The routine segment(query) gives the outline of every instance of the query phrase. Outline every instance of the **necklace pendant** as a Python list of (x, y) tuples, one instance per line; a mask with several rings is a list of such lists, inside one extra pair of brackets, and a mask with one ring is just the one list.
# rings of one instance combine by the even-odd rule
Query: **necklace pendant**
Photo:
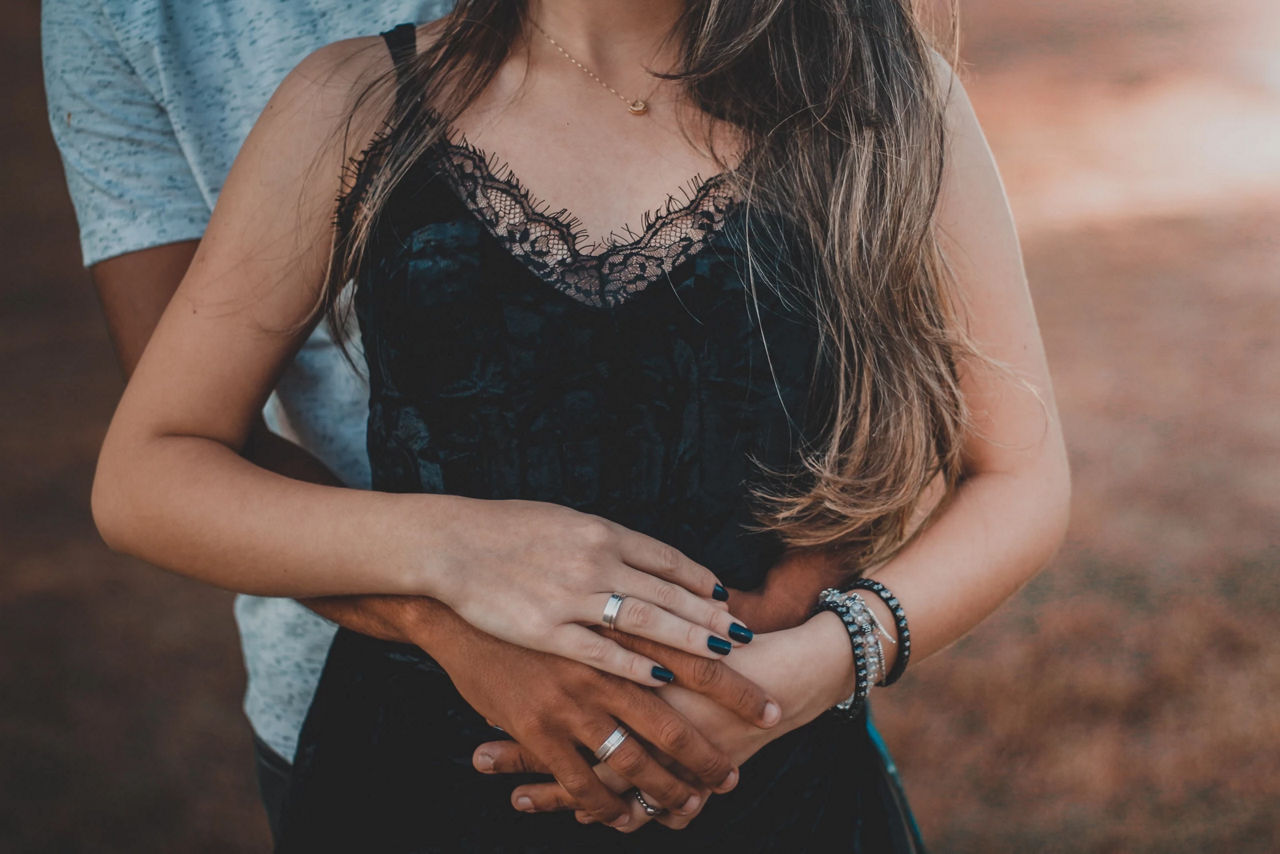
[(629, 104), (628, 107), (629, 112), (634, 115), (644, 115), (648, 110), (647, 104), (642, 100), (637, 99), (637, 100)]

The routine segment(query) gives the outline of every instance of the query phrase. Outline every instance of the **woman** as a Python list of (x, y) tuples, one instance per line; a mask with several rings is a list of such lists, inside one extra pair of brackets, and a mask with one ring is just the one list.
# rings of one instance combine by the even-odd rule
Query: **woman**
[[(675, 814), (683, 796), (714, 781), (658, 771), (624, 801), (579, 803), (585, 766), (556, 770), (564, 789), (530, 779), (507, 800), (505, 779), (471, 770), (542, 770), (513, 744), (491, 744), (495, 725), (524, 743), (537, 721), (482, 719), (424, 652), (340, 632), (302, 737), (282, 848), (290, 850), (919, 850), (908, 811), (861, 714), (868, 688), (960, 637), (1028, 578), (1061, 541), (1070, 491), (1060, 429), (1006, 201), (971, 107), (901, 0), (721, 3), (702, 0), (469, 1), (432, 27), (336, 44), (309, 57), (280, 88), (242, 150), (196, 258), (128, 387), (104, 445), (94, 492), (94, 515), (107, 541), (154, 562), (233, 589), (289, 596), (382, 592), (435, 597), (496, 638), (575, 659), (658, 688), (666, 681), (659, 661), (625, 634), (728, 660), (782, 702), (783, 723), (762, 731), (671, 685), (661, 691), (743, 768), (737, 788)], [(304, 485), (257, 469), (235, 454), (282, 365), (321, 312), (342, 326), (343, 285), (352, 278), (372, 389), (368, 441), (377, 492)], [(883, 583), (897, 595), (830, 596), (825, 611), (754, 639), (715, 601), (721, 589), (766, 590), (778, 565), (798, 557)], [(615, 787), (630, 733), (620, 726), (580, 739)], [(628, 832), (654, 818), (682, 832), (619, 833), (533, 812), (567, 807)], [(851, 721), (822, 711), (854, 693)]]

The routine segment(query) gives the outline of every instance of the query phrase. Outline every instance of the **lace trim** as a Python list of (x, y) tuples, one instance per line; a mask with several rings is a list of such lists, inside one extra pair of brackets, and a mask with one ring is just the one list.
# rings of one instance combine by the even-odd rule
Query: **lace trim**
[(615, 307), (641, 291), (704, 248), (723, 223), (734, 202), (726, 172), (704, 180), (696, 176), (656, 210), (646, 211), (639, 230), (626, 226), (583, 248), (586, 235), (579, 219), (564, 209), (552, 211), (547, 203), (531, 195), (507, 164), (497, 163), (483, 151), (459, 138), (444, 142), (442, 176), (503, 246), (540, 278), (576, 300), (598, 307)]
[(335, 200), (332, 219), (337, 245), (343, 245), (350, 238), (358, 214), (384, 156), (395, 135), (395, 128), (385, 122), (359, 154), (348, 157), (342, 168), (339, 185), (339, 192)]
[[(706, 247), (738, 200), (731, 191), (730, 173), (722, 172), (705, 179), (697, 175), (656, 209), (645, 212), (639, 230), (627, 225), (584, 247), (586, 233), (579, 219), (564, 208), (552, 211), (548, 203), (533, 196), (510, 168), (468, 141), (460, 132), (448, 128), (436, 146), (430, 164), (508, 252), (542, 280), (580, 302), (597, 307), (615, 307), (640, 292)], [(349, 161), (344, 186), (350, 188), (339, 196), (335, 221), (341, 235), (349, 228), (395, 131), (389, 128), (378, 134), (362, 153)], [(441, 120), (433, 110), (429, 117)]]

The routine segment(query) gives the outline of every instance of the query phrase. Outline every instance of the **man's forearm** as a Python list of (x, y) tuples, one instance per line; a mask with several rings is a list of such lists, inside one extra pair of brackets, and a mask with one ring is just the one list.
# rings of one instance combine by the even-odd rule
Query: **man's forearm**
[(461, 623), (461, 618), (445, 605), (436, 600), (424, 597), (384, 596), (344, 596), (298, 599), (300, 603), (317, 614), (343, 627), (378, 639), (399, 643), (412, 643), (428, 651), (450, 633), (441, 629)]

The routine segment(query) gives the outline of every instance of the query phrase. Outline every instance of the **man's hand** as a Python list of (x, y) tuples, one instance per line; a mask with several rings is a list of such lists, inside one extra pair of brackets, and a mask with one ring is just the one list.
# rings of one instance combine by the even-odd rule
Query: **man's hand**
[[(658, 690), (662, 697), (711, 739), (735, 764), (742, 764), (771, 741), (808, 722), (849, 694), (852, 680), (852, 654), (847, 634), (838, 616), (823, 612), (795, 629), (758, 636), (750, 646), (735, 653), (733, 666), (775, 696), (783, 708), (783, 721), (767, 730), (749, 725), (709, 699), (676, 685)], [(527, 798), (531, 812), (576, 810), (580, 822), (589, 823), (594, 819), (571, 794), (555, 782), (524, 785), (512, 791), (512, 804)], [(476, 749), (494, 757), (494, 771), (500, 773), (548, 771), (520, 745), (512, 742), (492, 742)], [(623, 792), (637, 785), (614, 774), (611, 768), (597, 765), (594, 769), (602, 781), (614, 791)], [(651, 820), (635, 800), (631, 799), (632, 820), (618, 828), (629, 833)], [(661, 815), (657, 820), (670, 828), (683, 828), (694, 818), (695, 813)], [(650, 791), (642, 786), (637, 786), (651, 804)]]
[[(620, 818), (630, 819), (629, 804), (601, 782), (581, 755), (581, 747), (593, 752), (621, 722), (632, 734), (610, 758), (608, 766), (622, 790), (634, 785), (653, 795), (653, 801), (677, 815), (695, 815), (712, 791), (725, 792), (736, 786), (737, 772), (727, 755), (654, 691), (563, 658), (510, 645), (478, 630), (436, 600), (408, 597), (337, 597), (307, 600), (308, 607), (344, 626), (382, 639), (419, 645), (442, 665), (467, 703), (519, 742), (521, 759), (504, 770), (521, 771), (520, 762), (555, 776), (592, 820), (615, 825)], [(751, 730), (766, 728), (781, 720), (780, 706), (756, 685), (724, 664), (619, 633), (609, 633), (611, 638), (659, 661), (673, 673), (674, 683), (724, 711), (726, 717)], [(472, 758), (478, 770), (487, 773), (497, 770), (488, 761), (489, 752), (480, 748)], [(513, 742), (497, 742), (504, 749)]]
[[(442, 650), (429, 642), (422, 645), (442, 664), (465, 699), (485, 717), (511, 735), (524, 749), (521, 753), (532, 765), (551, 773), (593, 819), (619, 828), (631, 820), (630, 805), (603, 785), (580, 754), (581, 747), (593, 753), (620, 723), (632, 733), (608, 760), (608, 766), (620, 778), (652, 794), (655, 802), (677, 814), (695, 814), (712, 791), (725, 792), (737, 785), (737, 768), (711, 740), (653, 690), (563, 658), (513, 646), (474, 630), (465, 630)], [(756, 685), (719, 662), (651, 644), (644, 648), (674, 674), (674, 683), (721, 709), (730, 718), (753, 730), (777, 723), (781, 709)], [(497, 770), (483, 747), (472, 758), (478, 770), (488, 773)], [(626, 636), (615, 634), (614, 639), (626, 643)]]

